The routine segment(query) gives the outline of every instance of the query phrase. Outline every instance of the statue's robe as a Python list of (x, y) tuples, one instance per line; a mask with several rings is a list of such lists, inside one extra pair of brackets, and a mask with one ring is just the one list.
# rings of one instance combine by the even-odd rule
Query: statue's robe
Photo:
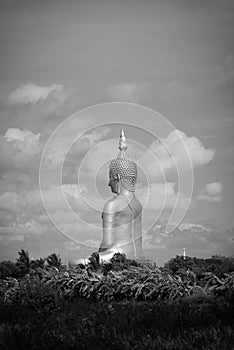
[(142, 208), (141, 204), (134, 194), (131, 199), (124, 195), (119, 195), (114, 197), (105, 204), (102, 215), (103, 225), (103, 238), (99, 249), (100, 259), (107, 260), (117, 252), (126, 254), (127, 258), (132, 259), (140, 259), (143, 257), (142, 246)]

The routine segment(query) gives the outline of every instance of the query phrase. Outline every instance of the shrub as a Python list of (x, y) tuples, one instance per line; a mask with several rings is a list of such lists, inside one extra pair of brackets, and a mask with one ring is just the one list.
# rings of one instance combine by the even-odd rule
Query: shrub
[(0, 263), (0, 279), (5, 279), (8, 277), (17, 278), (21, 276), (21, 272), (18, 266), (14, 263), (10, 261), (3, 261), (1, 262)]
[(47, 261), (48, 266), (59, 268), (62, 264), (61, 258), (55, 253), (53, 253), (46, 258), (46, 263)]

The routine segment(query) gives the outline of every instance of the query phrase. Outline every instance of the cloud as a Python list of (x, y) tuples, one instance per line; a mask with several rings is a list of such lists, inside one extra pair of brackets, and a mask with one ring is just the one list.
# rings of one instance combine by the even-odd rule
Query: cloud
[(73, 89), (67, 88), (60, 84), (53, 84), (49, 86), (38, 86), (33, 83), (28, 83), (11, 92), (8, 96), (8, 98), (2, 99), (0, 104), (1, 110), (1, 125), (5, 130), (10, 127), (17, 127), (23, 129), (28, 129), (33, 131), (38, 130), (42, 133), (42, 138), (46, 137), (52, 133), (59, 123), (63, 121), (65, 117), (73, 114), (82, 107), (82, 98), (80, 94), (78, 95)]
[(215, 182), (207, 184), (204, 191), (209, 195), (211, 196), (215, 196), (221, 193), (222, 191), (222, 186), (221, 182)]
[(64, 245), (65, 249), (71, 251), (76, 251), (80, 250), (81, 246), (75, 242), (71, 241), (67, 241), (69, 242), (65, 242)]
[[(10, 242), (7, 236), (12, 237), (15, 235), (36, 235), (45, 232), (51, 233), (55, 230), (59, 231), (68, 237), (82, 243), (88, 239), (101, 234), (101, 214), (85, 203), (82, 196), (82, 191), (87, 190), (75, 184), (66, 184), (62, 186), (62, 192), (55, 186), (42, 190), (44, 202), (45, 200), (47, 212), (43, 206), (40, 190), (23, 191), (18, 193), (14, 192), (6, 192), (0, 196), (0, 236), (4, 236), (5, 241)], [(92, 204), (99, 199), (94, 196), (90, 199)], [(93, 221), (94, 227), (90, 221)]]
[(65, 210), (67, 209), (67, 205), (64, 205), (64, 195), (70, 206), (74, 209), (80, 209), (80, 211), (85, 210), (85, 206), (82, 198), (82, 192), (86, 191), (85, 186), (79, 186), (76, 184), (65, 184), (61, 186), (61, 192), (59, 186), (52, 186), (46, 189), (41, 190), (41, 191), (37, 189), (33, 190), (17, 192), (6, 192), (0, 195), (0, 210), (9, 210), (12, 212), (22, 212), (27, 215), (34, 214), (40, 214), (44, 213), (43, 203), (42, 202), (41, 193), (43, 193), (43, 197), (46, 202), (47, 206), (50, 211), (54, 213)]
[(42, 224), (36, 220), (34, 219), (27, 219), (26, 217), (22, 217), (18, 216), (20, 217), (16, 217), (14, 222), (10, 222), (7, 226), (0, 226), (0, 242), (5, 245), (9, 244), (13, 241), (22, 241), (26, 238), (24, 237), (29, 237), (35, 235), (40, 235), (47, 232), (47, 228), (46, 225)]
[(162, 244), (162, 238), (159, 237), (152, 232), (147, 232), (147, 233), (143, 235), (142, 243), (143, 249), (144, 250), (159, 250), (167, 248), (165, 244)]
[[(50, 164), (56, 166), (64, 162), (66, 166), (67, 165), (71, 164), (74, 170), (74, 164), (77, 163), (78, 159), (87, 152), (93, 147), (97, 144), (110, 132), (110, 128), (106, 127), (99, 127), (92, 131), (83, 135), (79, 136), (82, 132), (85, 126), (84, 122), (87, 122), (87, 129), (89, 128), (90, 120), (92, 121), (91, 117), (88, 115), (85, 121), (80, 121), (78, 117), (72, 120), (68, 120), (62, 131), (59, 135), (52, 138), (46, 152), (45, 157)], [(75, 142), (71, 144), (71, 139), (75, 139)]]
[[(146, 187), (138, 187), (137, 192), (137, 196), (140, 200), (143, 203), (148, 202), (147, 206), (148, 206), (156, 211), (157, 210), (165, 209), (169, 209), (173, 208), (174, 205), (177, 197), (177, 194), (175, 190), (175, 183), (169, 182), (165, 183), (153, 183)], [(181, 203), (177, 203), (177, 205), (181, 205), (182, 207), (186, 207), (186, 203), (182, 200)], [(147, 198), (148, 195), (148, 200)]]
[[(200, 232), (207, 231), (207, 227), (203, 226), (205, 225), (194, 223), (183, 223), (179, 225), (179, 230), (182, 231), (189, 231), (198, 233)], [(209, 230), (210, 232), (210, 229)]]
[(35, 134), (29, 130), (25, 129), (21, 130), (17, 128), (11, 128), (6, 131), (5, 135), (0, 135), (0, 146), (1, 150), (0, 165), (0, 170), (1, 174), (11, 173), (17, 171), (22, 172), (18, 175), (20, 176), (24, 173), (31, 172), (34, 176), (36, 171), (38, 171), (39, 161), (41, 152), (40, 133)]
[[(86, 133), (78, 138), (78, 139), (72, 146), (68, 153), (65, 162), (67, 163), (71, 163), (74, 167), (74, 163), (77, 162), (78, 158), (80, 158), (83, 153), (83, 155), (86, 153), (99, 143), (111, 130), (109, 127), (99, 127), (92, 131), (93, 132)], [(97, 150), (96, 146), (94, 149)], [(95, 159), (93, 159), (94, 161), (95, 163)], [(90, 153), (89, 156), (90, 158)]]
[(64, 88), (62, 85), (57, 84), (53, 84), (49, 86), (38, 86), (34, 84), (29, 82), (28, 84), (22, 85), (17, 89), (10, 93), (9, 98), (13, 103), (24, 104), (35, 104), (39, 102), (39, 101), (43, 101), (47, 99), (51, 93), (56, 93), (58, 94), (62, 92)]
[[(49, 233), (56, 229), (51, 223), (43, 205), (40, 191), (38, 189), (38, 173), (41, 154), (45, 140), (41, 140), (41, 134), (33, 132), (27, 129), (9, 128), (4, 135), (0, 135), (1, 157), (0, 156), (1, 185), (0, 206), (0, 237), (4, 237), (4, 243), (10, 242), (11, 237), (27, 236), (45, 229)], [(92, 221), (101, 226), (101, 216), (92, 207), (87, 205), (81, 196), (82, 191), (86, 190), (83, 186), (77, 185), (77, 171), (74, 175), (74, 166), (77, 166), (76, 160), (80, 158), (82, 154), (86, 152), (106, 136), (110, 129), (106, 127), (104, 128), (97, 128), (81, 136), (79, 142), (82, 147), (73, 149), (72, 157), (70, 157), (71, 163), (69, 168), (75, 178), (74, 184), (69, 181), (62, 185), (63, 195), (57, 186), (58, 178), (57, 163), (50, 162), (45, 169), (47, 179), (42, 189), (43, 197), (46, 201), (51, 216), (65, 232), (70, 232), (79, 241), (83, 241), (88, 238), (92, 237), (91, 230), (86, 223)], [(58, 138), (56, 145), (60, 146), (50, 153), (59, 161), (63, 161), (63, 157), (67, 150), (68, 140), (69, 142), (72, 135), (79, 133), (86, 129), (88, 119), (89, 126), (91, 118), (87, 118), (82, 122), (77, 119), (66, 123), (66, 128), (65, 133), (60, 134), (65, 138)], [(95, 204), (101, 198), (92, 194), (91, 204)], [(67, 172), (67, 164), (64, 164), (64, 171)], [(80, 222), (76, 215), (83, 219), (83, 223)], [(30, 181), (34, 178), (34, 182)]]
[(6, 131), (6, 132), (4, 136), (7, 142), (12, 142), (17, 150), (18, 151), (20, 151), (25, 154), (33, 156), (41, 151), (39, 141), (40, 137), (40, 133), (35, 134), (29, 130), (26, 129), (22, 130), (15, 128), (11, 128)]
[(146, 171), (149, 178), (156, 179), (163, 172), (168, 172), (172, 170), (176, 170), (176, 166), (183, 170), (183, 165), (191, 165), (186, 163), (185, 163), (189, 156), (193, 168), (202, 166), (209, 163), (213, 159), (214, 155), (214, 150), (206, 149), (198, 138), (193, 136), (189, 136), (181, 130), (174, 130), (166, 138), (159, 140), (153, 141), (148, 150), (138, 161), (140, 166)]
[(214, 220), (207, 220), (202, 222), (192, 223), (184, 223), (180, 225), (178, 229), (173, 232), (174, 239), (186, 242), (188, 249), (195, 249), (196, 252), (196, 245), (200, 253), (203, 252), (204, 253), (206, 252), (210, 255), (218, 254), (225, 255), (232, 255), (233, 251), (233, 243), (234, 231), (233, 229), (227, 230), (221, 228), (216, 224)]
[(109, 96), (115, 100), (122, 101), (134, 102), (137, 102), (143, 98), (149, 86), (149, 83), (145, 82), (133, 82), (129, 83), (122, 83), (111, 86), (108, 90)]
[(222, 183), (220, 182), (214, 182), (206, 185), (206, 186), (198, 195), (198, 200), (201, 200), (212, 203), (217, 203), (221, 201), (222, 199), (221, 192), (222, 194)]
[(98, 249), (101, 243), (102, 242), (94, 239), (87, 239), (89, 240), (84, 240), (83, 244), (87, 246), (88, 247), (94, 248)]
[(186, 253), (188, 256), (205, 257), (211, 256), (217, 254), (228, 256), (233, 255), (234, 241), (234, 228), (226, 230), (219, 227), (214, 220), (205, 220), (207, 221), (189, 222), (184, 222), (177, 227), (173, 232), (168, 235), (163, 234), (167, 223), (159, 223), (153, 228), (143, 235), (144, 248), (147, 256), (147, 250), (153, 250), (157, 251), (157, 257), (162, 249), (164, 256), (168, 255), (168, 259), (176, 255), (182, 255), (184, 246), (186, 249)]
[(148, 231), (151, 226), (155, 227), (155, 223), (161, 218), (164, 217), (168, 219), (171, 214), (173, 209), (176, 211), (178, 217), (182, 220), (184, 216), (186, 211), (193, 206), (193, 202), (192, 202), (190, 197), (186, 196), (187, 195), (181, 192), (180, 191), (179, 196), (176, 190), (176, 184), (171, 182), (165, 183), (153, 183), (148, 186), (138, 186), (136, 193), (137, 198), (139, 199), (143, 207), (143, 214), (144, 218), (143, 223), (143, 230), (144, 232)]
[[(34, 133), (28, 129), (8, 128), (4, 135), (0, 135), (0, 147), (1, 151), (0, 164), (1, 183), (2, 191), (16, 191), (20, 191), (35, 187), (38, 183), (39, 168), (41, 156), (46, 140), (41, 137), (41, 133)], [(69, 183), (77, 181), (77, 171), (76, 170), (83, 155), (103, 138), (105, 137), (110, 130), (109, 128), (98, 128), (82, 136), (70, 147), (70, 141), (74, 134), (80, 134), (84, 123), (77, 121), (74, 123), (70, 123), (60, 137), (56, 138), (55, 142), (51, 144), (45, 156), (46, 160), (43, 164), (44, 171), (46, 172), (46, 187), (55, 183), (55, 178), (58, 174), (57, 166), (63, 162), (64, 183)]]

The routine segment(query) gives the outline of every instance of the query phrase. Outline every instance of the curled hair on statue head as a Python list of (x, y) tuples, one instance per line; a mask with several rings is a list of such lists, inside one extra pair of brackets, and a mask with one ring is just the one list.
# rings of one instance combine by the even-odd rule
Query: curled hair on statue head
[(137, 178), (137, 167), (136, 163), (130, 160), (128, 154), (126, 153), (127, 147), (126, 139), (123, 130), (121, 132), (119, 144), (119, 149), (120, 151), (117, 157), (110, 162), (109, 170), (114, 179), (120, 183), (126, 189), (132, 192), (136, 191), (135, 190), (135, 186)]

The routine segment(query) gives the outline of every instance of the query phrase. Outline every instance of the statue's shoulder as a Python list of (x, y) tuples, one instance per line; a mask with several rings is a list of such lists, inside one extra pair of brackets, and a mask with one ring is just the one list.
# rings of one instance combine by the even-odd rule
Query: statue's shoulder
[(115, 212), (116, 209), (118, 205), (117, 197), (113, 197), (105, 203), (103, 210), (103, 212), (109, 214), (107, 213), (111, 213)]

